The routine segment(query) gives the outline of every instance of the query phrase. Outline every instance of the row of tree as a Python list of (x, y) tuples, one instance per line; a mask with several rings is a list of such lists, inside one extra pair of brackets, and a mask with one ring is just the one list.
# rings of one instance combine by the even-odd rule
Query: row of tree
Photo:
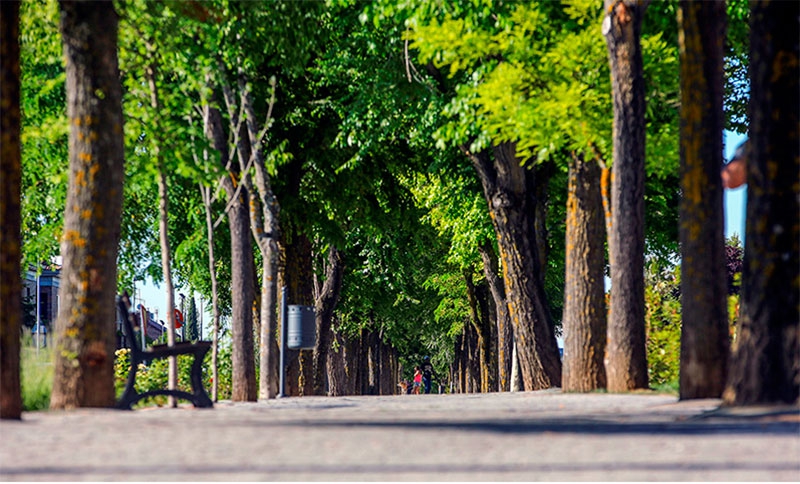
[[(384, 1), (364, 5), (356, 2), (59, 2), (25, 3), (20, 23), (18, 2), (3, 2), (3, 117), (3, 178), (2, 417), (19, 418), (19, 308), (12, 302), (20, 261), (62, 254), (64, 261), (52, 408), (113, 404), (113, 281), (126, 288), (148, 275), (164, 281), (168, 307), (174, 307), (174, 277), (212, 299), (216, 361), (220, 315), (230, 311), (234, 401), (273, 397), (277, 391), (277, 293), (285, 285), (290, 303), (316, 306), (318, 342), (314, 351), (290, 352), (287, 364), (289, 395), (394, 391), (400, 366), (430, 353), (441, 368), (448, 365), (460, 391), (507, 391), (517, 371), (524, 390), (561, 386), (565, 391), (628, 390), (648, 387), (644, 318), (644, 257), (673, 258), (681, 247), (683, 312), (681, 397), (724, 397), (733, 404), (798, 398), (798, 270), (797, 103), (776, 102), (774, 92), (797, 98), (797, 5), (725, 3), (607, 1), (603, 7), (584, 0), (538, 3)], [(722, 128), (742, 129), (748, 87), (751, 94), (748, 217), (741, 325), (730, 370), (722, 223)], [(608, 312), (603, 282), (607, 266), (612, 284)], [(565, 335), (563, 367), (555, 341), (558, 330)], [(174, 313), (167, 311), (169, 344), (174, 342)], [(763, 25), (780, 34), (764, 40)], [(68, 156), (69, 181), (61, 172)], [(146, 254), (160, 252), (160, 265)], [(53, 35), (57, 15), (61, 37)]]

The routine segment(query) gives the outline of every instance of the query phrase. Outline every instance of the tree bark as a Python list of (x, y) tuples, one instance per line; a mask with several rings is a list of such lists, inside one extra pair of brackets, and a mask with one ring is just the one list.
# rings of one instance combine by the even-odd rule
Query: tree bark
[(493, 246), (490, 241), (486, 241), (478, 247), (482, 258), (484, 275), (492, 295), (494, 302), (496, 319), (497, 345), (498, 391), (510, 391), (512, 353), (513, 341), (513, 330), (509, 316), (505, 292), (505, 284), (499, 275), (497, 257)]
[(481, 341), (481, 353), (480, 357), (481, 367), (481, 380), (482, 384), (481, 389), (482, 392), (497, 392), (497, 349), (496, 314), (488, 285), (484, 280), (475, 286), (475, 293), (479, 309), (481, 328), (480, 332), (483, 336), (484, 340)]
[(328, 392), (328, 396), (342, 396), (348, 394), (348, 384), (347, 359), (351, 356), (349, 353), (346, 338), (335, 325), (331, 325), (334, 327), (331, 333), (333, 344), (327, 354)]
[(319, 294), (316, 298), (315, 307), (316, 315), (317, 339), (316, 346), (313, 353), (313, 363), (314, 395), (325, 395), (325, 384), (327, 373), (328, 353), (331, 347), (332, 325), (333, 313), (336, 307), (341, 291), (344, 269), (344, 254), (333, 245), (329, 248), (326, 268), (326, 278)]
[(564, 360), (562, 386), (564, 392), (589, 392), (606, 386), (606, 376), (604, 362), (607, 329), (604, 288), (604, 219), (600, 186), (601, 167), (594, 161), (587, 162), (580, 155), (573, 155), (569, 168), (568, 194), (566, 224), (566, 266), (565, 299), (563, 320), (564, 336)]
[(232, 401), (255, 401), (257, 397), (255, 385), (255, 365), (253, 351), (253, 335), (252, 308), (255, 295), (253, 280), (254, 262), (250, 240), (249, 219), (247, 196), (243, 189), (238, 191), (235, 181), (238, 177), (237, 171), (232, 169), (221, 115), (216, 108), (207, 107), (206, 112), (207, 134), (212, 141), (214, 148), (221, 153), (220, 161), (229, 174), (219, 179), (228, 199), (228, 220), (231, 237), (231, 257), (232, 277), (231, 284), (232, 306), (232, 357), (233, 375)]
[(0, 103), (3, 107), (0, 117), (0, 228), (0, 316), (0, 419), (20, 419), (22, 410), (20, 371), (20, 335), (22, 318), (21, 293), (21, 160), (20, 71), (19, 18), (20, 3), (15, 1), (0, 2), (0, 71), (2, 75), (0, 82)]
[(723, 63), (726, 7), (724, 1), (680, 2), (678, 16), (681, 59), (681, 203), (680, 241), (681, 245), (681, 292), (682, 322), (680, 364), (680, 399), (719, 398), (722, 394), (727, 376), (727, 364), (729, 356), (729, 341), (723, 210), (723, 189), (720, 174), (722, 163), (722, 133), (724, 126), (723, 103)]
[(526, 389), (537, 390), (561, 385), (561, 363), (554, 333), (552, 320), (544, 293), (542, 270), (543, 256), (536, 240), (535, 225), (531, 213), (537, 205), (529, 187), (536, 183), (527, 180), (534, 172), (521, 166), (521, 161), (516, 157), (514, 144), (504, 144), (494, 148), (492, 157), (489, 152), (471, 153), (465, 150), (477, 172), (482, 184), (497, 237), (503, 268), (509, 314), (512, 322), (521, 364), (520, 368)]
[(229, 226), (231, 234), (231, 258), (232, 322), (232, 401), (257, 401), (257, 393), (255, 375), (253, 320), (252, 308), (255, 296), (255, 290), (253, 278), (254, 262), (249, 225), (249, 195), (243, 190), (235, 199), (228, 214)]
[[(314, 306), (313, 287), (313, 273), (311, 255), (311, 243), (305, 235), (299, 232), (297, 227), (290, 225), (285, 231), (287, 244), (285, 248), (285, 278), (288, 290), (287, 296), (289, 304), (310, 306)], [(285, 358), (286, 370), (286, 395), (295, 396), (309, 395), (313, 394), (313, 364), (311, 350), (288, 350)]]
[(603, 22), (603, 34), (608, 42), (614, 110), (612, 183), (611, 190), (611, 230), (608, 234), (611, 272), (611, 293), (606, 370), (608, 389), (616, 392), (648, 388), (648, 376), (645, 343), (644, 304), (644, 187), (645, 165), (645, 95), (642, 56), (640, 40), (642, 20), (649, 0), (605, 0), (606, 17)]
[(798, 19), (800, 6), (797, 2), (757, 2), (751, 4), (751, 33), (750, 150), (747, 156), (748, 203), (740, 319), (735, 352), (724, 397), (726, 405), (743, 405), (775, 402), (798, 403), (800, 398), (800, 214), (798, 180), (800, 169), (800, 125), (799, 106), (800, 55)]
[(51, 409), (66, 409), (78, 407), (112, 407), (115, 401), (113, 362), (115, 345), (114, 326), (109, 322), (115, 320), (116, 263), (120, 233), (124, 163), (122, 96), (116, 49), (118, 18), (111, 3), (97, 3), (62, 1), (60, 26), (66, 61), (67, 112), (70, 126), (69, 139), (70, 176), (61, 247), (63, 263), (60, 293), (60, 309), (56, 323), (55, 364)]
[(256, 114), (246, 75), (240, 69), (239, 78), (239, 89), (241, 101), (246, 117), (247, 137), (252, 148), (249, 156), (255, 169), (252, 176), (248, 176), (243, 179), (251, 196), (250, 210), (251, 228), (254, 238), (262, 254), (262, 285), (261, 290), (260, 365), (259, 396), (263, 399), (275, 398), (278, 390), (279, 348), (276, 338), (278, 322), (277, 315), (277, 283), (279, 271), (279, 251), (277, 242), (280, 237), (279, 215), (280, 206), (272, 188), (271, 178), (267, 170), (262, 150), (264, 133), (271, 119), (274, 95), (270, 101), (264, 126), (257, 126), (256, 121)]

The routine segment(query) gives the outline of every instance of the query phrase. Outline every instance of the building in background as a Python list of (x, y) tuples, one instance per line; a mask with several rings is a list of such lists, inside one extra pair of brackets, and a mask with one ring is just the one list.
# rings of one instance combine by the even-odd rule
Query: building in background
[(43, 347), (47, 346), (47, 335), (52, 331), (59, 308), (59, 293), (61, 265), (42, 265), (39, 275), (34, 266), (29, 266), (23, 281), (22, 295), (23, 301), (28, 303), (24, 306), (27, 310), (24, 316), (25, 327), (31, 331), (34, 344)]

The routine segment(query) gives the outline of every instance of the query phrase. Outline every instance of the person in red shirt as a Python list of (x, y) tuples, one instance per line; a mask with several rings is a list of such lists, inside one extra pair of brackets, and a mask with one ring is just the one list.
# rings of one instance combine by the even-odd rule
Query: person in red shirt
[(415, 366), (414, 378), (413, 383), (413, 394), (420, 394), (420, 391), (422, 383), (422, 374), (420, 370), (419, 366)]

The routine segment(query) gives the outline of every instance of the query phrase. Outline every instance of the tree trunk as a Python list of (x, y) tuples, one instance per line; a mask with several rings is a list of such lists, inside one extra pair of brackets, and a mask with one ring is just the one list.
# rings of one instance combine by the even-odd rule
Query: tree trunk
[[(220, 323), (220, 314), (218, 296), (218, 290), (216, 266), (216, 260), (214, 256), (214, 241), (213, 236), (214, 226), (212, 221), (211, 208), (212, 203), (210, 187), (203, 190), (202, 187), (206, 216), (209, 256), (209, 268), (211, 279), (213, 323), (212, 356), (212, 398), (214, 402), (218, 401), (218, 391), (219, 383), (218, 366)], [(229, 157), (229, 152), (223, 127), (221, 115), (217, 109), (212, 108), (206, 103), (203, 108), (204, 124), (205, 133), (212, 145), (220, 154), (220, 164), (224, 167), (228, 167)], [(235, 191), (232, 180), (229, 176), (220, 177), (220, 182), (230, 199)]]
[(272, 188), (271, 179), (267, 170), (263, 154), (263, 137), (271, 117), (274, 97), (269, 102), (267, 115), (264, 126), (257, 126), (256, 121), (256, 114), (246, 75), (240, 69), (238, 82), (241, 102), (246, 115), (247, 135), (251, 149), (247, 162), (252, 162), (255, 169), (252, 176), (247, 176), (243, 180), (251, 197), (250, 209), (251, 229), (254, 238), (262, 254), (261, 320), (259, 349), (260, 363), (259, 396), (263, 399), (275, 398), (278, 390), (279, 376), (279, 348), (276, 338), (278, 321), (277, 282), (279, 271), (279, 251), (277, 243), (280, 237), (279, 217), (280, 206)]
[(513, 338), (513, 330), (509, 316), (504, 283), (499, 275), (496, 252), (489, 240), (480, 245), (479, 249), (483, 262), (484, 275), (494, 300), (497, 340), (498, 391), (510, 391), (511, 369)]
[(218, 402), (218, 360), (219, 328), (220, 316), (218, 298), (218, 288), (216, 268), (216, 261), (214, 253), (214, 231), (211, 210), (211, 187), (204, 187), (201, 184), (200, 188), (203, 199), (206, 220), (207, 242), (209, 254), (208, 258), (209, 272), (211, 281), (212, 303), (212, 381), (212, 395), (211, 397), (214, 402)]
[(482, 184), (497, 237), (503, 267), (509, 313), (512, 322), (521, 364), (520, 368), (526, 389), (535, 390), (561, 385), (561, 364), (553, 328), (553, 323), (545, 297), (541, 273), (543, 256), (537, 242), (534, 228), (536, 223), (531, 214), (536, 206), (534, 197), (529, 188), (535, 184), (527, 179), (533, 172), (521, 166), (512, 143), (495, 147), (493, 159), (487, 151), (475, 154), (467, 152), (477, 171)]
[(381, 337), (380, 343), (380, 382), (379, 380), (380, 395), (391, 395), (395, 394), (396, 383), (393, 359), (393, 352), (391, 347), (384, 342)]
[(735, 352), (724, 397), (726, 404), (741, 405), (776, 402), (797, 403), (800, 397), (800, 218), (798, 175), (800, 171), (800, 132), (799, 99), (800, 59), (798, 19), (800, 6), (797, 2), (762, 2), (751, 4), (751, 33), (750, 150), (747, 156), (748, 203), (740, 319)]
[(323, 395), (327, 392), (325, 386), (327, 371), (328, 353), (331, 347), (332, 325), (333, 314), (337, 304), (341, 291), (344, 269), (344, 254), (332, 244), (329, 249), (327, 263), (325, 268), (326, 278), (315, 303), (317, 338), (316, 346), (313, 353), (313, 382), (315, 395)]
[(66, 409), (78, 407), (112, 407), (115, 401), (113, 364), (115, 344), (114, 325), (109, 323), (115, 319), (116, 263), (120, 233), (124, 163), (122, 96), (116, 49), (118, 18), (111, 3), (96, 3), (61, 1), (61, 30), (66, 61), (67, 112), (70, 126), (69, 141), (70, 172), (61, 249), (63, 264), (59, 297), (61, 302), (56, 327), (54, 384), (51, 399), (51, 409)]
[(362, 349), (361, 344), (363, 333), (363, 329), (358, 336), (351, 336), (346, 339), (346, 369), (348, 378), (347, 381), (348, 389), (347, 394), (354, 395), (363, 394), (362, 389), (362, 381), (363, 377), (362, 368)]
[(2, 77), (0, 81), (0, 103), (3, 107), (0, 117), (0, 228), (0, 316), (0, 419), (20, 419), (22, 410), (20, 371), (20, 336), (22, 317), (21, 299), (22, 287), (20, 276), (21, 270), (21, 160), (20, 73), (19, 14), (20, 3), (16, 1), (0, 2), (0, 69)]
[(451, 379), (454, 383), (456, 393), (463, 393), (464, 383), (464, 367), (463, 363), (464, 359), (464, 330), (456, 336), (454, 354), (454, 358), (452, 366), (453, 375)]
[[(159, 229), (159, 236), (162, 270), (162, 275), (165, 285), (167, 314), (165, 315), (167, 322), (167, 346), (174, 346), (176, 325), (175, 312), (174, 289), (171, 272), (171, 250), (169, 242), (169, 229), (168, 225), (169, 217), (169, 200), (167, 176), (167, 168), (160, 150), (161, 145), (160, 132), (156, 123), (155, 132), (151, 146), (152, 154), (156, 161), (158, 170)], [(156, 67), (154, 60), (146, 69), (146, 76), (150, 90), (151, 106), (154, 112), (160, 112), (160, 107), (156, 79)], [(168, 359), (168, 390), (177, 390), (178, 377), (177, 358), (171, 355)], [(177, 407), (177, 399), (171, 394), (168, 398), (169, 406), (173, 408)], [(155, 56), (155, 48), (147, 41), (147, 50), (151, 57)], [(159, 116), (155, 116), (156, 121)]]
[(606, 319), (604, 285), (604, 221), (600, 183), (600, 166), (594, 161), (586, 162), (580, 155), (573, 155), (569, 168), (568, 196), (566, 222), (566, 266), (565, 299), (563, 320), (564, 336), (564, 359), (562, 389), (566, 392), (589, 392), (606, 386), (606, 376), (604, 362), (606, 339)]
[(257, 393), (255, 375), (253, 320), (252, 308), (255, 296), (255, 291), (253, 278), (254, 264), (248, 213), (249, 199), (248, 195), (243, 189), (233, 202), (228, 215), (229, 227), (231, 234), (231, 256), (232, 324), (232, 401), (257, 401)]
[(649, 387), (645, 343), (644, 304), (644, 187), (645, 165), (645, 96), (642, 57), (640, 41), (642, 20), (649, 0), (605, 0), (606, 17), (603, 22), (603, 34), (606, 38), (609, 52), (614, 110), (612, 186), (611, 191), (611, 230), (608, 235), (611, 273), (611, 293), (606, 371), (609, 390), (617, 392)]
[[(254, 263), (250, 234), (249, 205), (249, 197), (243, 185), (234, 185), (234, 180), (239, 178), (239, 172), (233, 169), (220, 113), (217, 109), (206, 107), (207, 134), (212, 141), (214, 148), (221, 153), (220, 163), (229, 173), (220, 179), (223, 188), (226, 192), (228, 204), (227, 215), (231, 237), (231, 269), (232, 321), (232, 401), (255, 401), (257, 397), (254, 354), (252, 309), (255, 296), (255, 290), (253, 281)], [(233, 129), (239, 130), (239, 124), (231, 123)]]
[(485, 393), (497, 391), (497, 356), (496, 347), (497, 337), (495, 321), (496, 321), (496, 312), (493, 306), (488, 285), (485, 281), (481, 281), (475, 288), (475, 295), (478, 303), (479, 313), (481, 316), (479, 320), (481, 325), (480, 332), (482, 339), (480, 343), (481, 385), (481, 391)]
[(682, 324), (680, 360), (680, 399), (719, 398), (722, 394), (727, 376), (727, 364), (729, 356), (729, 341), (723, 210), (723, 190), (720, 174), (722, 163), (722, 133), (724, 126), (723, 103), (723, 60), (725, 32), (725, 1), (690, 2), (683, 0), (680, 4), (678, 16), (681, 57), (681, 214), (680, 232), (681, 252), (681, 290)]
[(348, 394), (348, 386), (347, 359), (350, 355), (348, 353), (348, 346), (345, 337), (334, 325), (331, 335), (333, 344), (327, 354), (328, 392), (328, 396), (342, 396)]
[[(290, 225), (285, 231), (287, 244), (285, 248), (285, 277), (288, 289), (288, 303), (292, 305), (301, 305), (314, 306), (313, 287), (313, 273), (311, 255), (311, 244), (307, 237), (298, 231), (297, 227)], [(311, 350), (288, 350), (285, 358), (286, 370), (286, 394), (292, 396), (313, 395), (313, 363)]]

